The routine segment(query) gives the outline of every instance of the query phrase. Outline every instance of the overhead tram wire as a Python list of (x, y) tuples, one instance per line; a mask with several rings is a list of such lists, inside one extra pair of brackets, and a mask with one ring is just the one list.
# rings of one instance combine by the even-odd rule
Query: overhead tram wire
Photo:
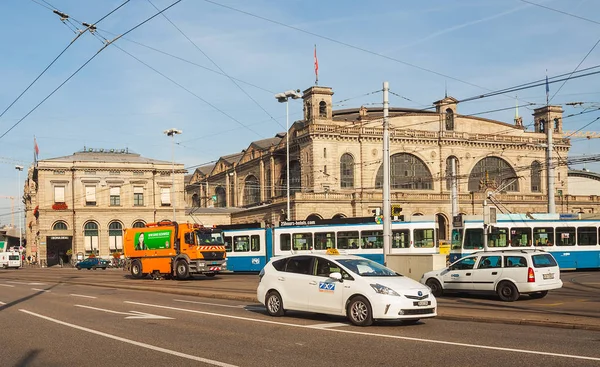
[[(0, 118), (26, 93), (41, 77), (62, 55), (70, 48), (77, 39), (87, 31), (94, 28), (95, 24), (100, 22), (120, 8), (129, 2), (131, 0), (126, 0), (126, 1), (94, 23), (88, 26), (82, 31), (78, 33), (75, 37), (54, 59), (17, 97), (1, 114), (0, 112)], [(65, 13), (59, 11), (55, 8), (51, 10), (62, 18), (68, 18)], [(44, 6), (44, 5), (38, 3), (39, 5)], [(48, 5), (50, 3), (44, 2)], [(12, 130), (12, 126), (10, 130), (8, 131)]]
[[(183, 0), (178, 0), (168, 6), (158, 13), (148, 18), (144, 21), (135, 26), (124, 33), (122, 35), (115, 38), (111, 41), (107, 43), (90, 58), (47, 96), (27, 113), (27, 114), (20, 119), (1, 135), (0, 136), (0, 140), (5, 136), (13, 129), (17, 126), (40, 106), (73, 77), (88, 64), (99, 54), (107, 47), (111, 44), (115, 42), (122, 36), (126, 35), (157, 16), (163, 12), (169, 9), (175, 5), (181, 2)], [(105, 16), (98, 21), (98, 22), (104, 19), (109, 15), (113, 13), (116, 9)], [(118, 7), (117, 9), (124, 5), (131, 0), (126, 0), (126, 2)], [(88, 28), (92, 27), (95, 23), (88, 27)]]
[(600, 22), (596, 21), (583, 17), (573, 14), (569, 13), (556, 9), (536, 3), (525, 0), (521, 0), (522, 2), (539, 7), (552, 11), (565, 15), (566, 15), (582, 20), (596, 24), (600, 25)]
[[(277, 120), (255, 99), (247, 92), (227, 73), (205, 52), (190, 38), (186, 34), (168, 17), (163, 13), (162, 16), (178, 31), (200, 52), (216, 67), (241, 91), (256, 105), (268, 116), (276, 123), (283, 128), (286, 128)], [(158, 8), (153, 4), (151, 0), (147, 0), (154, 8), (158, 10)]]

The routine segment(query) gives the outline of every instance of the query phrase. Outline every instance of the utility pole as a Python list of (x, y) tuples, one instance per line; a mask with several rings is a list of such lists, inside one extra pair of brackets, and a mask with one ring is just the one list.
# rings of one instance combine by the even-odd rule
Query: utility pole
[(458, 214), (458, 203), (457, 188), (456, 165), (456, 158), (452, 156), (451, 163), (451, 195), (452, 209), (451, 207), (452, 213), (452, 218), (456, 217)]
[(390, 148), (389, 125), (389, 97), (388, 99), (389, 86), (389, 82), (384, 82), (383, 85), (383, 239), (384, 261), (384, 265), (387, 265), (387, 256), (389, 255), (391, 247), (391, 211), (390, 188)]

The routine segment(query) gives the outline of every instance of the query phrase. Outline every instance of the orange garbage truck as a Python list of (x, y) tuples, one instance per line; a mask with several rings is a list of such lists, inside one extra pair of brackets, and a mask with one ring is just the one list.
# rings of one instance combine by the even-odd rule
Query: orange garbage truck
[(125, 229), (123, 248), (126, 261), (125, 270), (130, 271), (133, 278), (141, 278), (150, 274), (154, 278), (161, 277), (183, 279), (189, 278), (193, 274), (204, 274), (210, 278), (226, 268), (226, 253), (221, 229), (209, 228), (196, 224), (186, 223), (179, 223), (172, 221), (164, 221), (155, 223), (149, 223), (145, 227)]

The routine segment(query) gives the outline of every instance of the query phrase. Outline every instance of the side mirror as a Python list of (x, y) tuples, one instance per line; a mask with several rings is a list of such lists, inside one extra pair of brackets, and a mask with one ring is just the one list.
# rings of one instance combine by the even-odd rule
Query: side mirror
[(329, 275), (329, 278), (342, 282), (342, 276), (340, 272), (334, 272)]

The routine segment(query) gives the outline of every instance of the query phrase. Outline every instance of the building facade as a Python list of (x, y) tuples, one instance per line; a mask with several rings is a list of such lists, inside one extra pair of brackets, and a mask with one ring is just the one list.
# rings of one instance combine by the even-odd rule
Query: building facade
[[(402, 207), (402, 215), (436, 215), (440, 228), (439, 235), (443, 240), (448, 235), (452, 214), (452, 185), (456, 182), (459, 214), (482, 214), (484, 199), (493, 192), (494, 203), (502, 213), (548, 212), (548, 200), (546, 166), (547, 128), (553, 129), (555, 198), (557, 212), (599, 212), (600, 206), (599, 197), (587, 195), (570, 195), (567, 162), (571, 141), (563, 136), (561, 106), (547, 106), (535, 109), (527, 131), (520, 116), (510, 123), (459, 114), (457, 99), (446, 97), (434, 103), (434, 111), (393, 107), (389, 109), (390, 145), (391, 203)], [(314, 85), (303, 92), (304, 119), (295, 122), (289, 129), (289, 158), (286, 152), (285, 134), (252, 143), (242, 152), (222, 157), (213, 165), (197, 169), (186, 184), (186, 205), (204, 208), (238, 208), (242, 210), (231, 213), (231, 223), (263, 222), (268, 225), (285, 219), (289, 199), (291, 220), (323, 218), (367, 216), (382, 205), (382, 149), (383, 145), (382, 108), (368, 109), (364, 107), (333, 111), (332, 106), (333, 89)], [(287, 161), (290, 166), (290, 197), (287, 196)]]
[(185, 171), (182, 164), (145, 158), (125, 150), (85, 149), (70, 156), (38, 161), (36, 165), (29, 168), (24, 190), (24, 199), (26, 208), (26, 227), (27, 255), (37, 259), (40, 264), (50, 266), (68, 261), (71, 256), (76, 259), (86, 257), (92, 254), (102, 257), (108, 257), (112, 254), (122, 252), (123, 228), (143, 226), (147, 223), (173, 219), (175, 207), (175, 216), (181, 220), (186, 216), (183, 196)]

